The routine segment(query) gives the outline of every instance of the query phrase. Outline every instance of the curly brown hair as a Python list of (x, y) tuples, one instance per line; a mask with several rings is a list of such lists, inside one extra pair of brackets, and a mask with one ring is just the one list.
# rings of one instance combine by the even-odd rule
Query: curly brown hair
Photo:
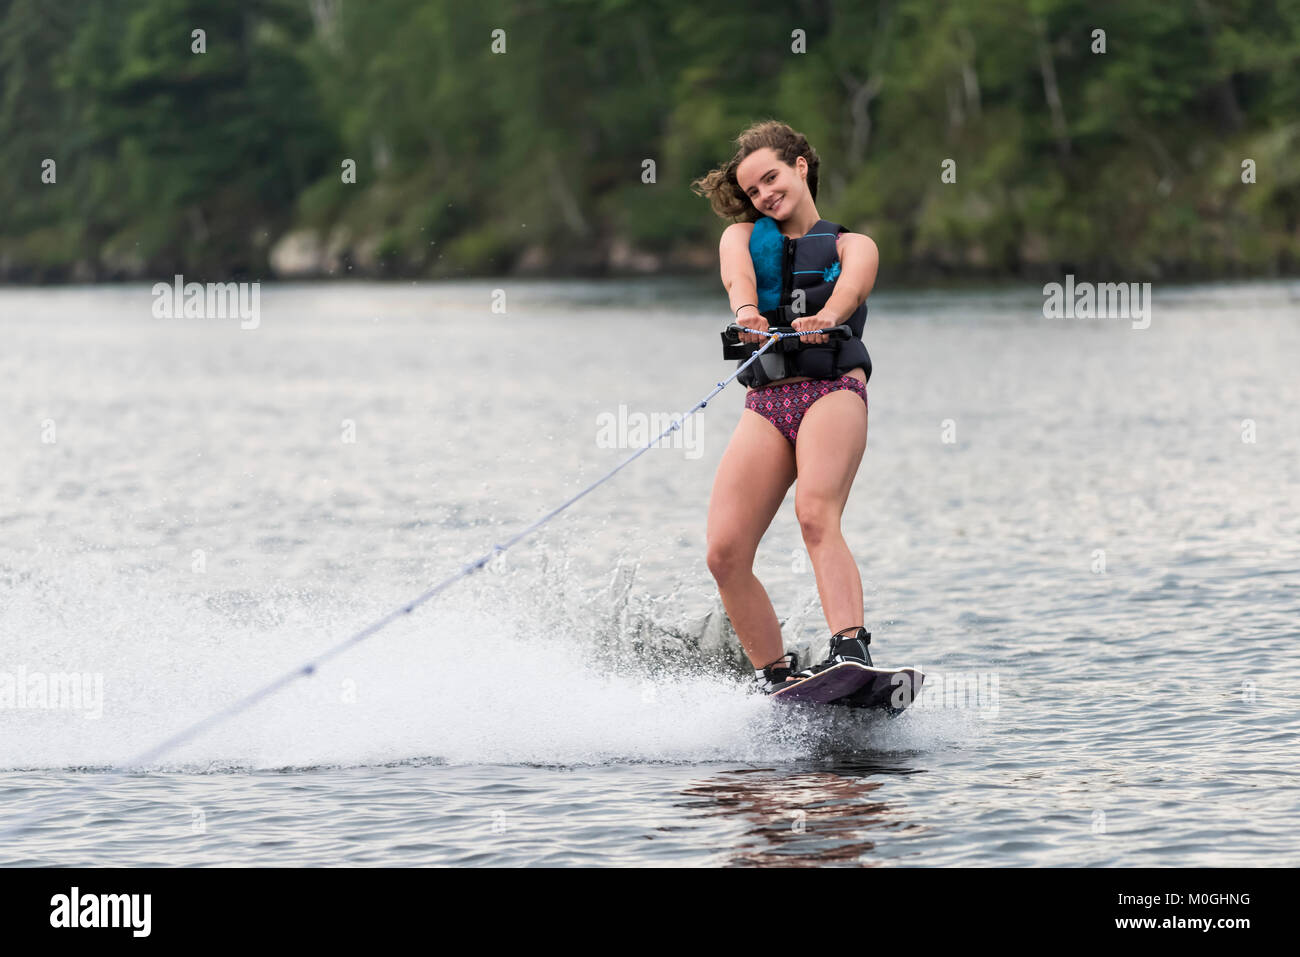
[(710, 171), (690, 184), (692, 191), (699, 195), (707, 196), (714, 211), (719, 217), (751, 222), (757, 221), (762, 216), (739, 186), (736, 171), (739, 164), (748, 156), (757, 150), (767, 147), (772, 148), (782, 162), (793, 167), (798, 156), (804, 157), (808, 165), (807, 185), (814, 201), (817, 195), (819, 157), (805, 136), (784, 123), (773, 119), (754, 123), (736, 138), (737, 151), (724, 166)]

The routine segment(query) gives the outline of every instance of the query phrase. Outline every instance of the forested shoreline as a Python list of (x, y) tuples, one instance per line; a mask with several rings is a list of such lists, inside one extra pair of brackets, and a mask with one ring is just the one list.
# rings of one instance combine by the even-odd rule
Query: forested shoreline
[(778, 117), (806, 133), (822, 158), (819, 212), (875, 239), (895, 277), (1044, 277), (1068, 271), (1130, 279), (1289, 275), (1300, 266), (1300, 2), (1240, 0), (1103, 4), (1065, 0), (794, 2), (749, 7), (649, 0), (501, 0), (470, 4), (408, 0), (90, 0), (82, 3), (0, 0), (0, 279), (11, 282), (76, 282), (168, 277), (452, 277), (508, 275), (615, 275), (714, 270), (721, 222), (688, 183), (730, 157), (733, 137), (755, 119)]

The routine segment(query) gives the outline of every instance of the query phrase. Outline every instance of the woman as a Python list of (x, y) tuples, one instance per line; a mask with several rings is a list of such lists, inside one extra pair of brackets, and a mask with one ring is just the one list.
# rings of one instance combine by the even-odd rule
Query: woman
[[(691, 184), (721, 217), (740, 220), (725, 228), (720, 243), (721, 277), (738, 325), (762, 332), (771, 325), (789, 325), (798, 331), (825, 329), (846, 323), (855, 331), (852, 339), (832, 341), (827, 335), (805, 335), (798, 350), (776, 354), (774, 345), (738, 378), (749, 388), (743, 413), (719, 465), (709, 505), (707, 564), (717, 583), (726, 611), (753, 666), (759, 688), (769, 693), (842, 660), (870, 664), (859, 570), (841, 533), (840, 520), (867, 441), (867, 382), (872, 364), (861, 341), (866, 299), (875, 281), (879, 253), (872, 239), (821, 219), (815, 204), (820, 159), (804, 137), (782, 122), (768, 121), (753, 125), (737, 138), (738, 150), (729, 162)], [(833, 633), (827, 661), (800, 672), (796, 654), (784, 651), (779, 622), (767, 593), (752, 571), (757, 547), (796, 476), (795, 511), (815, 574), (824, 614)], [(766, 337), (742, 332), (741, 342), (760, 344)]]

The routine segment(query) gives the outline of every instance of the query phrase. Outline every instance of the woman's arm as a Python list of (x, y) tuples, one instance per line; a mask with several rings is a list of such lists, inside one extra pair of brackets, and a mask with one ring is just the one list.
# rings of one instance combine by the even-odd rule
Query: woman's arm
[[(720, 270), (723, 284), (728, 293), (730, 307), (737, 323), (750, 328), (765, 330), (769, 326), (758, 310), (755, 272), (749, 250), (749, 241), (755, 224), (748, 222), (741, 222), (730, 225), (724, 230), (720, 242)], [(741, 342), (756, 343), (762, 341), (762, 337), (752, 334), (742, 333), (739, 338)]]
[(839, 247), (841, 270), (829, 299), (817, 316), (826, 322), (821, 328), (828, 328), (839, 324), (852, 315), (865, 300), (874, 286), (877, 274), (879, 256), (877, 247), (873, 240), (862, 234), (845, 232), (840, 238)]
[[(767, 323), (758, 312), (757, 303), (756, 277), (749, 249), (749, 242), (754, 223), (742, 222), (730, 225), (723, 232), (720, 242), (720, 270), (723, 284), (728, 293), (730, 307), (737, 323), (758, 329), (767, 329)], [(761, 342), (761, 337), (741, 333), (741, 342)]]

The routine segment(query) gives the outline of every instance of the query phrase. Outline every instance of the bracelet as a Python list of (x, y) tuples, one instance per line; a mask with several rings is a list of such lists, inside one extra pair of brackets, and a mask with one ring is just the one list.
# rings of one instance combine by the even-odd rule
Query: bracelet
[(743, 304), (734, 311), (734, 315), (738, 316), (739, 308), (743, 308), (748, 305), (753, 305), (756, 309), (758, 304)]

